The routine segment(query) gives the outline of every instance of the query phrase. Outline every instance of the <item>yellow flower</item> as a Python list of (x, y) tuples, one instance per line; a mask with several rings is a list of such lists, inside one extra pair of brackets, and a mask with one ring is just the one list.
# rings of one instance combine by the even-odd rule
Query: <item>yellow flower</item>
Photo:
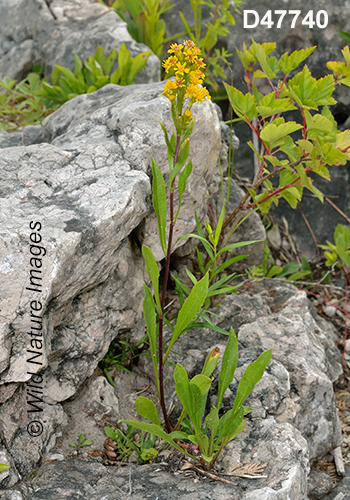
[(185, 60), (191, 64), (193, 64), (197, 58), (198, 57), (191, 52), (186, 52), (185, 59)]
[(181, 88), (185, 86), (185, 83), (183, 79), (178, 77), (177, 77), (175, 81), (176, 87), (177, 88)]
[(166, 74), (167, 73), (172, 69), (175, 67), (176, 63), (178, 63), (178, 60), (176, 56), (172, 56), (167, 59), (168, 60), (163, 61), (163, 63), (162, 64), (165, 69)]
[(166, 83), (165, 88), (166, 91), (173, 91), (177, 89), (177, 87), (176, 82), (172, 80), (168, 80)]
[(170, 50), (169, 48), (168, 53), (172, 53), (177, 54), (181, 52), (183, 48), (183, 45), (181, 44), (179, 45), (175, 43), (171, 45), (170, 46)]
[(179, 61), (176, 66), (176, 76), (180, 75), (184, 75), (184, 73), (187, 73), (191, 70), (186, 66), (185, 62), (184, 64), (181, 64)]
[[(201, 68), (206, 68), (202, 58), (198, 58), (201, 52), (199, 48), (190, 40), (186, 40), (181, 44), (172, 44), (167, 52), (175, 54), (163, 62), (163, 66), (166, 72), (173, 70), (175, 73), (175, 80), (167, 80), (163, 93), (167, 97), (174, 103), (176, 98), (182, 101), (177, 103), (182, 107), (184, 103), (184, 98), (190, 99), (192, 103), (203, 101), (206, 97), (210, 98), (208, 90), (200, 85), (203, 81), (205, 76)], [(192, 118), (191, 110), (186, 110), (183, 116), (183, 120), (188, 123)]]
[(205, 75), (200, 71), (191, 71), (190, 76), (190, 82), (195, 85), (197, 85), (203, 82), (203, 79)]
[(203, 59), (201, 57), (200, 59), (196, 59), (194, 62), (196, 65), (198, 69), (203, 68), (205, 68), (206, 64), (205, 66), (205, 63), (203, 63)]
[(193, 41), (190, 40), (186, 40), (183, 42), (186, 49), (191, 49), (195, 47), (195, 45)]
[(199, 102), (204, 101), (205, 97), (208, 97), (210, 100), (210, 95), (207, 89), (204, 87), (198, 86), (200, 85), (189, 84), (186, 89), (186, 97), (191, 99), (195, 102)]

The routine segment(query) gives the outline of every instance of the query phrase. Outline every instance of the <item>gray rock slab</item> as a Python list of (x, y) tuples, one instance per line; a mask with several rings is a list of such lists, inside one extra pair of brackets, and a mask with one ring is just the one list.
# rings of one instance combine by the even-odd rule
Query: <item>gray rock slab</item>
[[(43, 0), (21, 0), (15, 3), (8, 0), (3, 0), (0, 5), (0, 35), (3, 42), (0, 46), (0, 79), (6, 76), (18, 80), (24, 78), (32, 69), (35, 64), (45, 65), (46, 74), (50, 76), (56, 64), (60, 64), (74, 70), (74, 52), (83, 60), (94, 54), (98, 45), (102, 45), (108, 55), (113, 47), (118, 51), (122, 43), (126, 44), (133, 57), (141, 53), (150, 50), (146, 46), (135, 42), (127, 30), (126, 23), (111, 9), (101, 4), (92, 2), (88, 0), (54, 0), (50, 2)], [(160, 80), (160, 61), (155, 55), (151, 54), (145, 67), (135, 79), (135, 83), (148, 83)]]
[[(32, 127), (28, 135), (34, 143), (27, 146), (3, 147), (1, 157), (0, 264), (1, 280), (0, 303), (0, 397), (3, 403), (0, 410), (0, 430), (22, 476), (29, 475), (30, 471), (53, 446), (59, 422), (64, 422), (57, 413), (61, 402), (75, 395), (86, 379), (90, 377), (114, 338), (125, 338), (134, 343), (145, 333), (142, 315), (144, 268), (140, 247), (143, 242), (154, 248), (157, 260), (162, 258), (156, 228), (156, 221), (151, 202), (150, 164), (153, 155), (165, 173), (167, 161), (167, 153), (162, 130), (157, 122), (160, 118), (171, 131), (170, 101), (161, 95), (163, 83), (122, 87), (110, 85), (92, 94), (80, 96), (68, 102), (44, 121), (40, 127)], [(204, 203), (209, 194), (207, 182), (215, 168), (217, 155), (220, 148), (220, 125), (212, 102), (206, 102), (194, 109), (197, 119), (190, 152), (194, 165), (194, 171), (179, 219), (178, 236), (194, 230), (193, 207), (204, 217)], [(30, 436), (21, 438), (26, 433), (25, 386), (31, 379), (45, 381), (38, 389), (39, 399), (43, 405), (42, 424), (49, 418), (51, 426), (34, 441)], [(11, 414), (19, 415), (10, 425), (8, 419)], [(41, 311), (39, 315), (32, 311), (32, 304)]]

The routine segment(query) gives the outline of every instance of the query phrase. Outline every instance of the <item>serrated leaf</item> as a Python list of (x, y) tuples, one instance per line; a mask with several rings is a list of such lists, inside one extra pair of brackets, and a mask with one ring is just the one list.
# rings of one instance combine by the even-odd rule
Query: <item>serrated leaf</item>
[(272, 79), (276, 78), (276, 73), (272, 70), (270, 60), (269, 62), (268, 57), (266, 51), (264, 50), (264, 46), (261, 45), (252, 40), (255, 51), (255, 53), (260, 64), (267, 77), (270, 79)]
[(237, 115), (245, 120), (251, 120), (257, 115), (256, 102), (254, 95), (248, 93), (244, 95), (244, 94), (234, 87), (229, 85), (224, 82), (224, 85), (231, 105)]
[(264, 118), (290, 110), (296, 109), (296, 107), (291, 103), (289, 99), (285, 98), (281, 99), (276, 99), (275, 91), (270, 93), (266, 95), (259, 103), (257, 110), (260, 116)]
[(279, 69), (286, 75), (298, 67), (300, 63), (304, 61), (316, 48), (316, 46), (305, 49), (297, 50), (289, 54), (287, 52), (282, 55), (279, 61)]
[(298, 130), (302, 129), (302, 125), (292, 121), (289, 122), (280, 124), (281, 125), (275, 125), (274, 123), (266, 125), (263, 129), (260, 134), (262, 140), (270, 145), (282, 138), (287, 136), (292, 133)]

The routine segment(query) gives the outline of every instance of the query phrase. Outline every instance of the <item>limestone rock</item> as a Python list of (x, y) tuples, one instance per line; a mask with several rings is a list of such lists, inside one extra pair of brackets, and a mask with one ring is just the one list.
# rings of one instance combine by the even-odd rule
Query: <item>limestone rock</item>
[[(125, 338), (134, 343), (145, 333), (142, 314), (144, 267), (139, 245), (146, 243), (153, 247), (158, 261), (162, 258), (151, 201), (150, 165), (152, 155), (165, 173), (167, 156), (163, 133), (157, 122), (160, 118), (170, 130), (171, 122), (169, 101), (162, 95), (163, 83), (123, 87), (109, 85), (92, 94), (79, 96), (66, 103), (39, 126), (30, 130), (31, 146), (4, 147), (1, 157), (0, 264), (1, 279), (0, 302), (1, 315), (0, 320), (0, 397), (3, 402), (0, 412), (0, 423), (5, 433), (10, 433), (6, 415), (18, 414), (19, 394), (24, 394), (26, 384), (38, 374), (44, 381), (41, 394), (45, 406), (44, 415), (57, 420), (52, 414), (59, 403), (73, 396), (94, 370), (114, 338)], [(215, 167), (220, 144), (220, 126), (212, 103), (206, 102), (192, 108), (197, 117), (190, 153), (194, 164), (194, 171), (179, 219), (178, 236), (194, 230), (193, 205), (203, 217), (205, 200), (208, 195), (207, 181)], [(26, 431), (22, 417), (10, 425), (15, 439), (10, 436), (7, 443), (22, 474), (26, 475), (51, 447), (54, 440), (51, 430), (43, 433), (35, 450), (28, 452), (19, 436)]]
[[(1, 79), (6, 76), (19, 80), (25, 77), (32, 69), (35, 64), (45, 65), (46, 75), (51, 75), (56, 64), (60, 64), (74, 70), (74, 52), (83, 60), (94, 54), (98, 45), (102, 45), (108, 55), (113, 47), (118, 51), (123, 41), (127, 46), (133, 57), (141, 53), (150, 50), (146, 46), (136, 43), (128, 32), (126, 25), (113, 10), (101, 4), (92, 2), (88, 0), (55, 0), (51, 1), (39, 0), (21, 0), (14, 3), (9, 0), (3, 0), (0, 5), (0, 35), (2, 42), (0, 46), (0, 55)], [(160, 80), (160, 61), (155, 55), (151, 54), (145, 67), (135, 79), (135, 83), (148, 83)]]

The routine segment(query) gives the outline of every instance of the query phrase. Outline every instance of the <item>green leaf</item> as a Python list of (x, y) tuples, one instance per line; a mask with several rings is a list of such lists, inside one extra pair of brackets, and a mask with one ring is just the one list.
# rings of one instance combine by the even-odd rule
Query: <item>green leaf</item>
[(296, 109), (292, 102), (287, 98), (280, 99), (276, 99), (276, 95), (275, 92), (270, 92), (272, 93), (266, 95), (259, 103), (257, 110), (260, 116), (264, 118), (277, 114), (287, 111)]
[(220, 354), (220, 349), (216, 346), (210, 353), (207, 357), (202, 370), (202, 374), (208, 377), (210, 377), (210, 376), (214, 370), (218, 362)]
[(178, 210), (175, 219), (175, 223), (177, 219), (180, 211), (181, 206), (182, 198), (183, 195), (186, 190), (187, 179), (188, 179), (192, 171), (193, 167), (192, 160), (189, 160), (188, 164), (186, 166), (183, 170), (179, 177), (178, 183), (179, 199), (178, 206)]
[(216, 248), (218, 244), (221, 233), (222, 228), (225, 216), (225, 205), (223, 205), (223, 206), (220, 213), (219, 220), (218, 220), (215, 232), (214, 241), (214, 247)]
[(135, 406), (136, 408), (137, 413), (141, 416), (151, 421), (152, 423), (160, 426), (160, 422), (158, 418), (157, 411), (155, 404), (149, 399), (145, 397), (141, 396), (139, 396), (136, 400)]
[(258, 381), (262, 378), (264, 371), (271, 358), (272, 352), (272, 348), (262, 354), (257, 360), (249, 365), (246, 369), (240, 381), (237, 389), (237, 393), (232, 410), (234, 414), (241, 406), (253, 390)]
[(4, 471), (10, 468), (10, 466), (6, 464), (0, 464), (0, 472)]
[(151, 50), (137, 55), (135, 58), (131, 59), (131, 66), (129, 70), (129, 72), (127, 76), (126, 84), (129, 85), (134, 83), (135, 76), (146, 66), (148, 58), (151, 54)]
[(278, 140), (282, 138), (287, 136), (292, 133), (303, 128), (302, 125), (292, 121), (286, 123), (282, 123), (279, 125), (275, 125), (274, 123), (268, 124), (264, 127), (260, 134), (261, 139), (266, 143), (271, 145)]
[(234, 249), (249, 245), (255, 243), (263, 241), (264, 240), (253, 240), (251, 241), (239, 242), (227, 245), (218, 252), (217, 255), (219, 255), (223, 253), (228, 251), (229, 252), (233, 250)]
[(237, 115), (242, 118), (246, 121), (251, 121), (258, 114), (256, 106), (256, 100), (254, 96), (249, 93), (245, 95), (237, 89), (223, 82), (231, 105)]
[(271, 64), (265, 51), (263, 46), (257, 43), (253, 40), (252, 40), (256, 55), (259, 62), (261, 66), (267, 77), (267, 78), (272, 79), (276, 78), (276, 76), (275, 72), (271, 69)]
[(193, 458), (198, 461), (200, 460), (194, 457), (181, 447), (177, 444), (171, 436), (171, 434), (167, 434), (159, 425), (153, 424), (149, 424), (144, 422), (140, 422), (136, 420), (121, 420), (118, 422), (123, 422), (136, 428), (149, 433), (160, 438), (166, 442), (170, 444), (176, 449), (187, 456)]
[(87, 440), (80, 446), (83, 447), (88, 446), (92, 444), (93, 442), (91, 440)]
[(159, 389), (159, 381), (157, 365), (157, 348), (156, 344), (157, 334), (156, 318), (155, 305), (153, 298), (152, 293), (148, 286), (143, 285), (145, 294), (145, 296), (143, 304), (143, 308), (148, 337), (150, 346), (152, 362), (157, 384), (157, 388)]
[(305, 49), (297, 50), (289, 54), (287, 52), (282, 55), (279, 61), (279, 69), (286, 75), (298, 67), (300, 63), (304, 61), (316, 48), (315, 46)]
[(187, 299), (180, 310), (178, 314), (176, 325), (174, 331), (164, 358), (165, 361), (174, 343), (188, 325), (194, 318), (197, 314), (201, 308), (207, 296), (209, 280), (208, 273), (193, 287)]
[(236, 336), (234, 330), (231, 328), (230, 330), (229, 339), (228, 339), (223, 357), (221, 369), (219, 376), (218, 392), (217, 401), (217, 407), (220, 409), (225, 392), (233, 380), (238, 360), (238, 344)]
[(160, 275), (157, 263), (154, 256), (152, 250), (148, 246), (142, 245), (142, 253), (144, 258), (146, 270), (152, 282), (154, 293), (155, 298), (158, 308), (158, 312), (161, 313), (161, 305), (159, 295), (159, 277)]
[(348, 43), (350, 43), (350, 33), (343, 31), (339, 29), (338, 32), (341, 37)]
[(218, 438), (225, 438), (231, 437), (232, 434), (236, 432), (241, 425), (244, 417), (245, 412), (242, 406), (234, 413), (233, 409), (227, 412), (220, 420), (218, 432)]
[(153, 191), (153, 205), (157, 216), (158, 224), (159, 237), (163, 252), (165, 257), (167, 256), (166, 239), (166, 234), (165, 236), (166, 229), (167, 207), (167, 203), (165, 187), (165, 182), (162, 174), (158, 166), (152, 157), (152, 165), (153, 181), (152, 185)]
[(173, 189), (172, 185), (175, 178), (178, 173), (184, 166), (188, 158), (189, 152), (189, 139), (187, 139), (183, 144), (180, 149), (179, 155), (176, 164), (172, 170), (171, 170), (169, 179), (168, 183), (169, 189), (171, 192)]
[(205, 419), (205, 423), (210, 427), (211, 431), (211, 436), (213, 436), (214, 437), (217, 433), (219, 425), (219, 414), (218, 416), (219, 410), (215, 407), (212, 408), (212, 409)]
[(191, 379), (190, 384), (194, 384), (199, 388), (201, 395), (202, 396), (203, 396), (209, 391), (211, 384), (211, 380), (208, 375), (201, 374), (197, 374), (199, 375), (196, 375)]
[(250, 256), (247, 254), (245, 255), (240, 255), (230, 259), (226, 261), (216, 269), (212, 276), (214, 276), (222, 272), (223, 270), (237, 262), (238, 262)]

